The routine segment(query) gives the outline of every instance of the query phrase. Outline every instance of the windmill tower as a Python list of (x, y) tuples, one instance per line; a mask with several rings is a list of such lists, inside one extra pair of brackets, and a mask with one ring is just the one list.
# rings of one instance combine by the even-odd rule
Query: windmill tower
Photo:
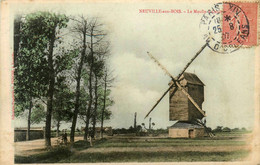
[[(205, 131), (204, 126), (200, 125), (196, 123), (196, 120), (201, 120), (204, 116), (189, 100), (183, 93), (180, 89), (177, 89), (173, 97), (171, 97), (176, 88), (176, 87), (173, 82), (172, 80), (169, 84), (171, 86), (173, 83), (173, 88), (170, 89), (169, 94), (169, 117), (170, 121), (179, 121), (169, 128), (169, 137), (176, 138), (186, 138), (203, 137)], [(181, 85), (188, 93), (191, 96), (201, 109), (202, 109), (202, 104), (204, 101), (204, 84), (195, 74), (191, 73), (184, 72), (180, 79), (180, 83)], [(204, 113), (205, 115), (205, 111), (203, 111)]]
[[(169, 84), (170, 86), (173, 84), (173, 88), (170, 89), (169, 96), (170, 96), (169, 101), (169, 117), (170, 121), (176, 120), (181, 121), (193, 121), (197, 119), (201, 119), (205, 116), (203, 114), (199, 112), (196, 108), (183, 93), (179, 88), (175, 93), (174, 97), (171, 97), (176, 87), (173, 83), (174, 82), (172, 80)], [(181, 79), (180, 83), (188, 93), (191, 96), (201, 109), (202, 109), (202, 104), (204, 101), (204, 84), (195, 74), (191, 73), (184, 72), (180, 79)]]
[(169, 87), (148, 113), (145, 118), (150, 114), (163, 98), (170, 90), (169, 98), (170, 106), (169, 108), (170, 120), (175, 120), (179, 121), (169, 128), (169, 137), (184, 137), (191, 138), (195, 137), (204, 136), (204, 132), (206, 131), (210, 137), (214, 135), (208, 131), (208, 129), (201, 119), (205, 117), (205, 111), (202, 110), (202, 104), (204, 100), (204, 85), (200, 79), (194, 74), (185, 72), (186, 70), (195, 59), (202, 51), (207, 45), (207, 42), (196, 54), (184, 68), (179, 75), (175, 79), (168, 71), (163, 65), (161, 65), (159, 61), (148, 52), (148, 54), (171, 79), (171, 82), (169, 83)]

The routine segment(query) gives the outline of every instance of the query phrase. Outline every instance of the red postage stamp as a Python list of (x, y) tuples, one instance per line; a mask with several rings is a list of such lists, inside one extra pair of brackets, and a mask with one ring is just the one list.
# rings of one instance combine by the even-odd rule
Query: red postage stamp
[(214, 51), (219, 53), (226, 54), (231, 53), (237, 50), (241, 47), (245, 47), (256, 46), (258, 43), (257, 39), (258, 35), (257, 30), (258, 7), (258, 3), (238, 2), (240, 3), (226, 2), (222, 2), (214, 4), (202, 17), (200, 24), (200, 28), (203, 34), (203, 38), (205, 39), (208, 44), (208, 47)]
[(225, 3), (223, 4), (222, 27), (223, 31), (222, 32), (222, 44), (227, 45), (239, 45), (252, 46), (257, 45), (257, 21), (258, 7), (258, 3), (252, 3), (242, 2), (236, 3), (237, 2), (233, 3)]

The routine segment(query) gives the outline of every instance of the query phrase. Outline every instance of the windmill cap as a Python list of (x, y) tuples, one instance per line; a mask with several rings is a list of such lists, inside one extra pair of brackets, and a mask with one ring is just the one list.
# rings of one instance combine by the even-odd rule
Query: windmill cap
[[(200, 80), (196, 74), (187, 72), (184, 72), (182, 76), (180, 77), (184, 76), (182, 77), (188, 82), (186, 83), (191, 84), (205, 86), (205, 84)], [(169, 85), (172, 84), (172, 80), (169, 84)]]

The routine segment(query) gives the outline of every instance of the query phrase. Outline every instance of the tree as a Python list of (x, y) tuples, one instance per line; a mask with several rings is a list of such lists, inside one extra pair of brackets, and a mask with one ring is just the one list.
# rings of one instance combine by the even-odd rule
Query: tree
[(47, 38), (49, 45), (47, 58), (48, 56), (48, 71), (49, 75), (48, 79), (49, 81), (47, 95), (47, 110), (45, 130), (45, 144), (47, 147), (51, 146), (51, 121), (53, 106), (53, 97), (55, 81), (55, 77), (54, 60), (54, 53), (55, 41), (57, 40), (56, 35), (56, 28), (62, 28), (68, 26), (66, 25), (68, 21), (68, 20), (65, 15), (59, 15), (48, 13), (46, 13), (45, 20), (41, 21), (45, 23), (48, 22), (46, 28), (47, 33), (46, 40)]
[[(79, 114), (80, 118), (84, 121), (85, 125), (86, 128), (87, 123), (86, 125), (87, 121), (87, 107), (89, 98), (88, 91), (87, 93), (86, 88), (82, 88), (80, 93), (81, 93), (79, 104), (80, 104), (79, 109)], [(84, 140), (87, 140), (87, 133), (84, 129)]]
[(18, 60), (17, 56), (19, 51), (20, 44), (21, 34), (22, 16), (21, 15), (17, 15), (14, 20), (14, 66), (17, 66), (17, 58)]
[(55, 72), (56, 78), (54, 94), (53, 107), (53, 118), (56, 125), (57, 130), (56, 131), (56, 136), (59, 136), (59, 131), (60, 125), (62, 121), (70, 121), (73, 115), (72, 111), (73, 105), (74, 94), (71, 90), (71, 80), (70, 71), (72, 70), (74, 62), (73, 59), (77, 56), (79, 52), (77, 48), (72, 48), (72, 50), (68, 49), (65, 49), (65, 46), (61, 46), (59, 49), (58, 53), (56, 53), (55, 60)]
[(212, 131), (215, 132), (222, 132), (222, 130), (223, 126), (218, 126)]
[(62, 121), (70, 121), (73, 115), (72, 110), (73, 106), (73, 94), (70, 89), (68, 85), (65, 82), (66, 77), (58, 77), (57, 79), (56, 88), (54, 93), (54, 97), (53, 108), (54, 109), (53, 114), (53, 118), (56, 123), (57, 130), (56, 131), (56, 135), (58, 138), (59, 134), (59, 130), (61, 122)]
[(99, 77), (98, 68), (97, 66), (96, 71), (94, 71), (94, 82), (95, 80), (94, 87), (94, 105), (92, 117), (92, 138), (95, 138), (95, 131), (97, 115), (98, 101), (99, 96), (98, 93), (98, 85), (99, 81), (98, 83), (99, 79), (98, 81)]
[[(88, 96), (86, 112), (84, 117), (85, 121), (85, 130), (84, 139), (86, 139), (89, 132), (89, 124), (92, 117), (92, 122), (96, 120), (96, 113), (97, 105), (95, 105), (95, 101), (97, 103), (95, 96), (95, 76), (94, 69), (101, 57), (107, 54), (108, 46), (108, 42), (104, 40), (105, 35), (106, 35), (102, 29), (102, 24), (98, 23), (97, 18), (86, 19), (83, 16), (79, 19), (72, 19), (75, 21), (75, 25), (72, 31), (76, 32), (77, 36), (81, 44), (81, 56), (79, 62), (76, 79), (77, 84), (76, 91), (76, 97), (74, 114), (72, 123), (71, 132), (71, 142), (75, 141), (74, 140), (74, 135), (76, 124), (77, 118), (79, 111), (80, 89), (80, 82), (82, 75), (83, 69), (87, 76), (87, 82)], [(94, 111), (94, 119), (93, 117), (93, 113)], [(98, 81), (98, 76), (97, 79)]]
[(231, 132), (231, 129), (227, 127), (225, 127), (221, 130), (224, 132)]
[[(111, 90), (108, 88), (110, 88), (113, 81), (114, 81), (114, 77), (112, 77), (112, 72), (108, 73), (108, 69), (106, 68), (105, 67), (105, 72), (103, 78), (104, 91), (103, 96), (103, 106), (101, 114), (101, 138), (103, 138), (103, 127), (105, 116), (106, 109), (113, 104), (114, 104), (113, 100), (112, 100), (108, 97), (110, 94)], [(136, 130), (136, 114), (135, 112), (134, 127)]]
[(83, 65), (85, 61), (87, 50), (87, 39), (88, 31), (87, 31), (89, 27), (88, 26), (88, 20), (83, 17), (83, 16), (79, 19), (71, 19), (75, 21), (75, 25), (72, 29), (72, 32), (76, 33), (77, 36), (78, 34), (79, 41), (81, 45), (81, 49), (80, 58), (76, 71), (76, 78), (75, 76), (76, 82), (76, 97), (74, 107), (74, 111), (71, 129), (70, 137), (70, 141), (73, 142), (74, 142), (74, 137), (77, 120), (79, 111), (80, 93), (81, 80), (82, 74), (81, 76)]
[[(60, 61), (55, 59), (59, 59), (55, 55), (54, 50), (62, 40), (57, 36), (62, 28), (66, 27), (68, 20), (66, 16), (58, 14), (46, 12), (38, 12), (29, 14), (25, 17), (21, 32), (21, 41), (20, 52), (18, 56), (19, 60), (16, 77), (17, 79), (17, 98), (19, 98), (22, 94), (27, 103), (34, 97), (47, 97), (47, 107), (45, 129), (45, 143), (47, 147), (51, 146), (51, 120), (53, 105), (53, 96), (56, 73), (56, 67), (55, 63), (59, 64)], [(25, 93), (21, 94), (22, 92), (26, 89)], [(28, 109), (31, 109), (31, 103)]]
[(205, 128), (208, 129), (205, 131), (209, 132), (212, 132), (212, 128), (210, 127)]
[[(105, 66), (104, 56), (106, 52), (104, 53), (98, 52), (97, 57), (96, 55), (95, 60), (93, 66), (94, 84), (94, 106), (92, 116), (92, 136), (94, 139), (95, 135), (95, 129), (97, 121), (99, 106), (102, 102), (101, 103), (99, 97), (100, 99), (103, 95), (102, 94), (102, 89), (103, 91), (101, 84), (102, 77), (104, 73), (104, 64)], [(102, 127), (101, 130), (103, 129)]]
[(15, 38), (14, 45), (15, 48), (14, 53), (14, 69), (15, 67), (14, 76), (14, 80), (15, 102), (15, 115), (18, 116), (22, 113), (27, 109), (29, 111), (27, 119), (28, 123), (27, 130), (26, 139), (30, 141), (30, 134), (31, 116), (33, 105), (33, 98), (40, 98), (45, 93), (47, 81), (46, 78), (47, 74), (40, 70), (47, 68), (46, 61), (43, 57), (44, 57), (44, 46), (46, 46), (46, 42), (43, 40), (38, 41), (37, 39), (41, 36), (32, 33), (30, 27), (32, 23), (30, 21), (31, 17), (29, 15), (22, 20), (21, 16), (15, 19), (14, 23), (15, 25), (15, 29), (14, 31), (15, 35), (14, 40)]
[[(103, 107), (104, 95), (104, 89), (102, 84), (97, 85), (95, 82), (94, 89), (94, 103), (92, 104), (91, 113), (91, 121), (93, 126), (92, 128), (92, 132), (91, 136), (94, 136), (94, 131), (93, 131), (96, 124), (97, 123), (101, 122), (102, 116)], [(88, 76), (84, 70), (83, 74), (83, 78), (84, 82), (83, 84), (84, 86), (81, 91), (80, 104), (80, 110), (79, 114), (81, 119), (84, 121), (85, 125), (85, 127), (88, 123), (87, 118), (88, 116), (87, 109), (89, 102), (89, 94), (87, 90), (88, 85)], [(112, 91), (107, 89), (106, 96), (106, 108), (104, 112), (103, 113), (103, 121), (106, 120), (110, 119), (111, 114), (112, 114), (110, 110), (109, 112), (109, 107), (113, 105), (115, 103), (114, 102), (109, 96), (111, 92)], [(85, 131), (84, 134), (84, 140), (87, 140), (88, 132)], [(96, 91), (95, 86), (97, 86), (97, 90)]]
[(239, 128), (234, 128), (231, 130), (235, 132), (239, 131)]
[(44, 109), (45, 109), (43, 105), (41, 103), (37, 103), (34, 107), (31, 114), (31, 124), (37, 124), (43, 121), (45, 117), (46, 113)]
[(89, 131), (89, 124), (90, 118), (93, 99), (92, 86), (93, 71), (94, 57), (94, 40), (95, 36), (96, 22), (95, 20), (91, 20), (89, 24), (88, 35), (90, 37), (90, 41), (88, 43), (89, 55), (87, 59), (88, 64), (89, 68), (88, 78), (88, 82), (89, 100), (87, 110), (86, 118), (85, 135), (86, 137)]
[[(137, 131), (137, 133), (142, 131), (142, 126), (141, 125), (137, 125), (137, 129), (136, 127)], [(143, 124), (144, 124), (144, 123), (143, 122)]]

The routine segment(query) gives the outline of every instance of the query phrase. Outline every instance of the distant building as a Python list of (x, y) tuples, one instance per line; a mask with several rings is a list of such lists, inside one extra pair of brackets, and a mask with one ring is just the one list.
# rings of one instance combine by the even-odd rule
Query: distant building
[(188, 122), (183, 122), (179, 121), (173, 125), (169, 128), (169, 137), (174, 138), (188, 138), (203, 137), (204, 135), (204, 127), (199, 125), (190, 123)]
[[(44, 134), (45, 128), (43, 127), (31, 127), (30, 130), (30, 140), (41, 139), (45, 138), (44, 137)], [(15, 128), (14, 131), (14, 139), (15, 143), (17, 141), (25, 141), (26, 139), (27, 127), (18, 127), (20, 128)]]
[[(113, 131), (112, 127), (103, 127), (103, 133), (109, 136), (113, 136)], [(95, 127), (95, 135), (98, 137), (100, 135), (101, 131), (101, 127)], [(83, 132), (85, 128), (86, 127), (81, 127), (81, 131)], [(89, 131), (92, 131), (93, 128), (91, 127), (90, 126)]]

